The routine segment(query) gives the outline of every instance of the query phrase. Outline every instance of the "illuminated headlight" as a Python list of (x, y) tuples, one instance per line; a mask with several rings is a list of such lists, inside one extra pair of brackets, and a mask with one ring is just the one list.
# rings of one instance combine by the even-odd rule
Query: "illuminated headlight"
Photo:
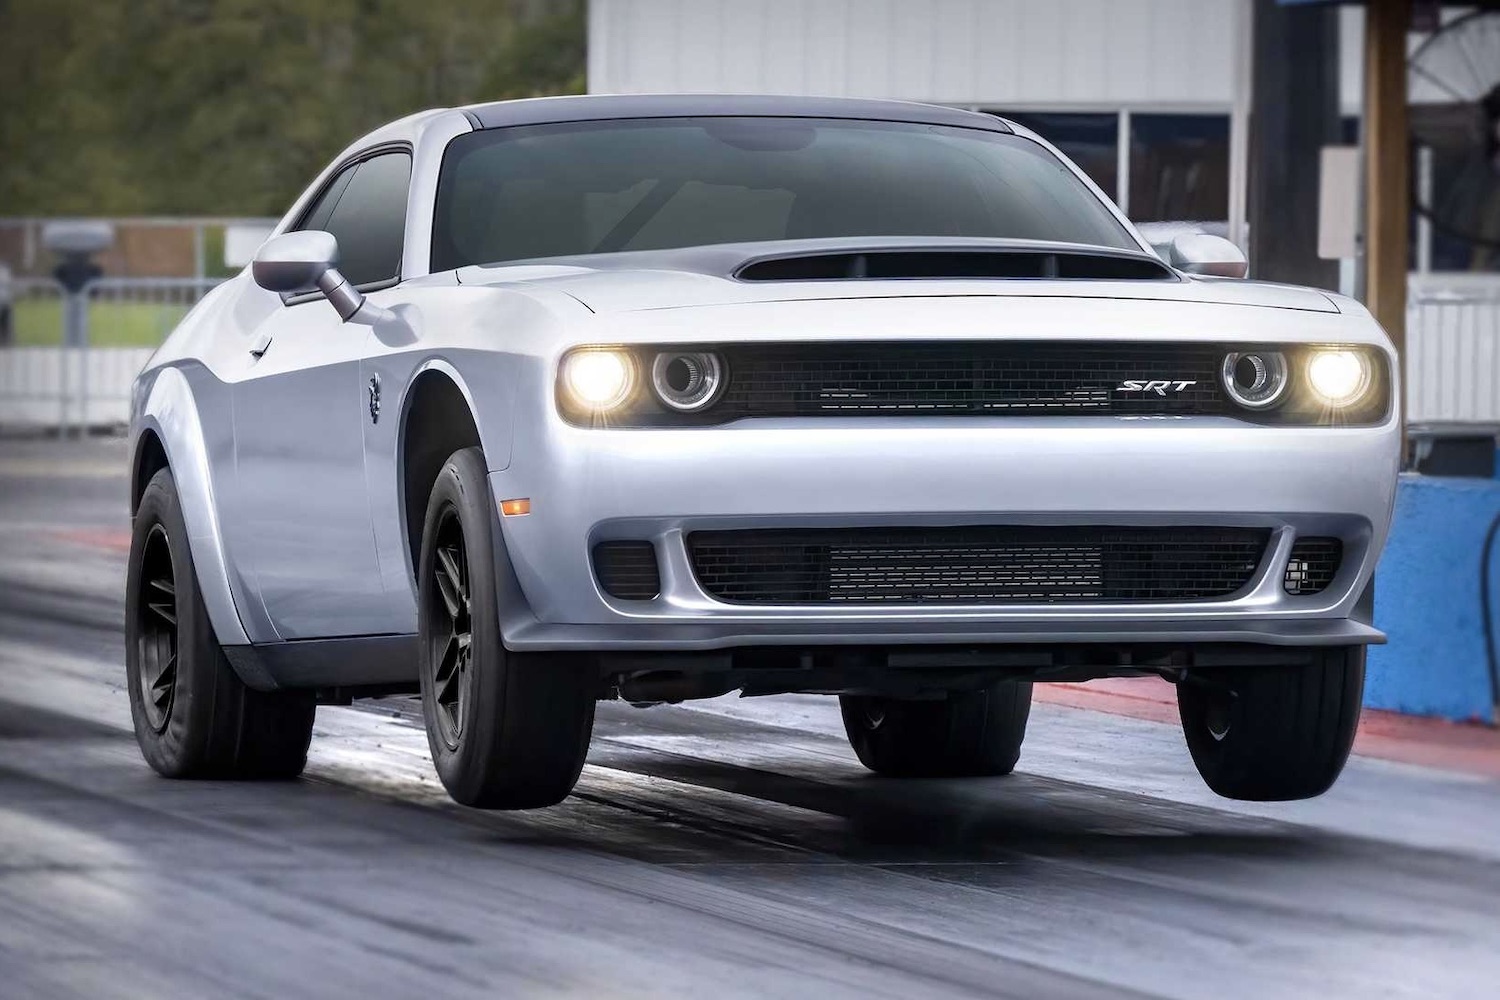
[(1279, 402), (1288, 384), (1288, 368), (1285, 355), (1278, 351), (1230, 352), (1224, 359), (1221, 370), (1221, 378), (1227, 394), (1239, 405), (1249, 409), (1266, 409)]
[(656, 356), (652, 365), (652, 383), (657, 396), (667, 406), (678, 411), (694, 411), (703, 409), (715, 400), (723, 383), (723, 364), (718, 355), (710, 352), (663, 352)]
[(630, 355), (622, 351), (605, 348), (591, 348), (574, 352), (563, 358), (560, 381), (576, 403), (583, 408), (596, 412), (605, 412), (619, 406), (630, 397), (635, 382), (635, 367)]
[(1321, 402), (1331, 407), (1345, 407), (1355, 402), (1365, 395), (1371, 384), (1371, 366), (1365, 355), (1351, 350), (1321, 349), (1314, 352), (1308, 357), (1306, 373), (1309, 386)]

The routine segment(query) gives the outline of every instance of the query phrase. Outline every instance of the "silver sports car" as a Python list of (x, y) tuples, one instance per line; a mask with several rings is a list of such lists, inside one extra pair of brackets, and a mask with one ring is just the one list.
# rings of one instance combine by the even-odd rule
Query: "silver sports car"
[(585, 757), (598, 698), (653, 704), (740, 692), (837, 694), (854, 753), (881, 775), (1002, 775), (1017, 764), (1034, 682), (1155, 674), (1175, 683), (1188, 747), (1206, 782), (1226, 797), (1273, 800), (1319, 795), (1338, 777), (1355, 731), (1372, 622), (1371, 575), (1390, 523), (1400, 443), (1392, 346), (1360, 304), (1318, 290), (1244, 282), (1245, 258), (1226, 240), (1190, 233), (1153, 249), (1085, 175), (1036, 134), (996, 117), (937, 107), (855, 100), (678, 96), (551, 98), (422, 112), (357, 140), (301, 195), (248, 270), (205, 297), (168, 340), (136, 384), (127, 667), (137, 737), (148, 762), (167, 776), (292, 776), (304, 767), (316, 703), (419, 687), (435, 769), (456, 801), (494, 809), (549, 805), (569, 794)]

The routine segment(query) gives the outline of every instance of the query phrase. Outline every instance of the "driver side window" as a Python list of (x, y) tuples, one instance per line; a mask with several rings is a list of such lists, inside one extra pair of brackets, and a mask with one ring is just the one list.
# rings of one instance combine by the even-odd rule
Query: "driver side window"
[(335, 176), (304, 215), (296, 230), (325, 230), (337, 238), (341, 260), (340, 269), (350, 284), (359, 287), (392, 283), (400, 277), (411, 160), (410, 153), (401, 151), (378, 154), (350, 165)]

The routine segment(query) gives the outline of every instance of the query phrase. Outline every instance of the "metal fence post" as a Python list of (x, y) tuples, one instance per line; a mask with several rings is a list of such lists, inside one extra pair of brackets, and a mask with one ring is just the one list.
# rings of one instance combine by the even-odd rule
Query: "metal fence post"
[(89, 366), (91, 354), (89, 349), (91, 306), (94, 283), (91, 282), (77, 293), (79, 300), (79, 314), (75, 331), (77, 341), (76, 348), (79, 365), (79, 421), (78, 436), (82, 438), (87, 436), (89, 427), (90, 405), (90, 391)]

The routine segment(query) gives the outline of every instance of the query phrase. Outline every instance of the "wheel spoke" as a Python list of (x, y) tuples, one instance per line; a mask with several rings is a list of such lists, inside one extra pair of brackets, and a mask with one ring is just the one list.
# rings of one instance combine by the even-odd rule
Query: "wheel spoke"
[(178, 670), (178, 610), (170, 547), (165, 527), (158, 522), (148, 529), (140, 557), (140, 583), (136, 592), (137, 608), (135, 621), (137, 660), (136, 690), (146, 723), (157, 732), (162, 732), (167, 725), (173, 708)]
[(470, 584), (462, 522), (456, 511), (449, 509), (444, 512), (436, 527), (430, 583), (435, 586), (435, 594), (428, 599), (431, 616), (427, 640), (431, 666), (431, 705), (438, 734), (451, 749), (460, 744), (468, 702), (471, 661)]
[(439, 548), (436, 553), (439, 566), (435, 576), (443, 602), (451, 619), (457, 621), (465, 609), (466, 599), (461, 572), (453, 551), (446, 548)]
[(466, 645), (460, 655), (459, 669), (455, 672), (455, 677), (458, 687), (456, 699), (454, 723), (456, 731), (461, 731), (463, 719), (466, 718), (469, 686), (467, 679), (470, 661), (470, 655)]
[(167, 708), (171, 701), (175, 684), (176, 666), (176, 655), (172, 654), (169, 658), (159, 674), (151, 685), (152, 696), (156, 705), (163, 710)]
[(439, 700), (443, 700), (443, 695), (452, 681), (457, 672), (460, 658), (460, 647), (457, 635), (450, 638), (445, 647), (434, 677)]

